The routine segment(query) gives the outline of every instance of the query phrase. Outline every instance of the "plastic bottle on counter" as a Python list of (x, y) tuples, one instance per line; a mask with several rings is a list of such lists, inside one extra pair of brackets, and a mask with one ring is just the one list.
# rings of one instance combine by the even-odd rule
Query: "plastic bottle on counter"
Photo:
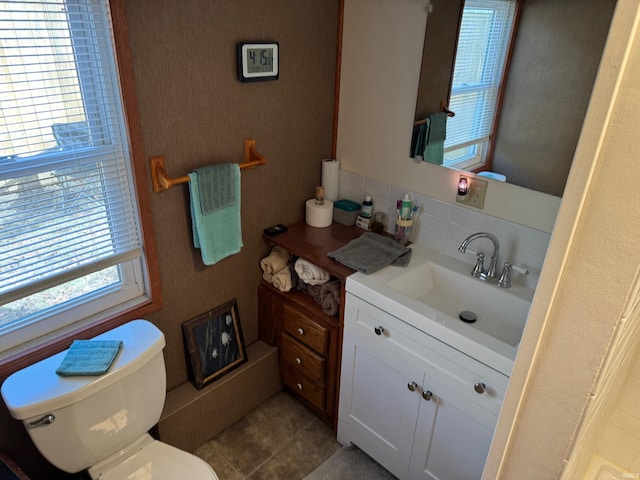
[(362, 206), (360, 216), (364, 218), (371, 218), (373, 213), (373, 203), (371, 197), (372, 196), (367, 195), (362, 203)]
[(410, 219), (411, 213), (411, 202), (410, 197), (408, 193), (405, 193), (403, 200), (402, 198), (401, 207), (401, 211), (400, 215), (401, 219), (406, 220)]

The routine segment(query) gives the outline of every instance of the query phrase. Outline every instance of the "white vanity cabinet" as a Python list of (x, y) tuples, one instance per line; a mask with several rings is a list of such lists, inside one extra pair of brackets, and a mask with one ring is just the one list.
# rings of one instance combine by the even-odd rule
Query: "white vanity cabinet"
[(338, 427), (338, 441), (343, 444), (354, 443), (400, 479), (476, 480), (481, 476), (508, 380), (506, 376), (347, 292), (345, 313)]

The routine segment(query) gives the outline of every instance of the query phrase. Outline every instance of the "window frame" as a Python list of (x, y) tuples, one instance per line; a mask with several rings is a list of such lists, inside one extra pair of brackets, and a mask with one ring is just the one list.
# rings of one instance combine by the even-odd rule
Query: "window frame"
[[(508, 81), (508, 77), (513, 51), (515, 46), (522, 5), (522, 0), (515, 0), (513, 25), (508, 43), (502, 72), (499, 85), (496, 102), (496, 107), (488, 139), (481, 143), (475, 143), (472, 145), (478, 145), (478, 151), (474, 158), (484, 155), (484, 161), (479, 165), (475, 165), (472, 159), (467, 159), (461, 160), (455, 164), (447, 165), (448, 167), (456, 169), (469, 171), (473, 173), (478, 173), (484, 171), (491, 171), (493, 160), (504, 95)], [(453, 82), (458, 45), (465, 0), (462, 0), (458, 25), (453, 59), (450, 76), (447, 100), (447, 105), (450, 105), (453, 86)], [(465, 148), (465, 145), (456, 146), (456, 149)], [(473, 167), (467, 167), (470, 163)]]
[(67, 348), (73, 340), (90, 338), (131, 320), (145, 316), (162, 308), (162, 302), (157, 251), (153, 231), (150, 194), (142, 140), (142, 134), (138, 109), (125, 12), (125, 0), (106, 0), (109, 6), (111, 16), (113, 41), (115, 53), (115, 64), (120, 84), (122, 106), (130, 156), (130, 164), (137, 208), (140, 221), (141, 242), (144, 250), (142, 264), (147, 273), (147, 299), (121, 311), (100, 316), (76, 328), (65, 329), (63, 333), (54, 333), (7, 357), (0, 360), (0, 379), (15, 371)]

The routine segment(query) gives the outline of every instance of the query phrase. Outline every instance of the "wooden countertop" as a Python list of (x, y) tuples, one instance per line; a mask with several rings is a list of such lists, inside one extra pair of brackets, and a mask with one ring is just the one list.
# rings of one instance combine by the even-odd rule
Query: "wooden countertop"
[(310, 227), (302, 220), (288, 226), (288, 231), (271, 237), (263, 234), (263, 238), (273, 244), (281, 246), (296, 256), (301, 257), (328, 272), (342, 281), (356, 271), (328, 257), (326, 253), (339, 249), (350, 241), (362, 235), (365, 231), (355, 226), (346, 226), (335, 222), (324, 228)]

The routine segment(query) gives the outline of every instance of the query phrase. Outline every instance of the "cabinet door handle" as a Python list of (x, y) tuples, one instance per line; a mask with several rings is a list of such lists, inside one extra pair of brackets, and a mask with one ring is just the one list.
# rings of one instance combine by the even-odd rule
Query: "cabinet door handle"
[(407, 388), (412, 392), (416, 391), (417, 387), (418, 386), (416, 382), (410, 382), (409, 384), (408, 382)]
[(374, 328), (374, 332), (379, 336), (383, 334), (385, 330), (383, 326), (377, 326)]
[(299, 390), (302, 390), (303, 389), (303, 385), (301, 383), (297, 383), (296, 385)]
[(299, 365), (303, 362), (302, 361), (300, 357), (296, 357), (295, 359), (295, 363), (298, 365)]
[(302, 328), (298, 328), (297, 331), (298, 334), (300, 335), (304, 335), (304, 330)]
[(423, 391), (422, 396), (424, 400), (429, 401), (431, 400), (432, 396), (433, 395), (431, 391), (427, 390), (428, 391)]
[(475, 384), (474, 387), (475, 392), (479, 394), (483, 394), (485, 392), (486, 388), (486, 387), (485, 383), (481, 382), (479, 382)]

